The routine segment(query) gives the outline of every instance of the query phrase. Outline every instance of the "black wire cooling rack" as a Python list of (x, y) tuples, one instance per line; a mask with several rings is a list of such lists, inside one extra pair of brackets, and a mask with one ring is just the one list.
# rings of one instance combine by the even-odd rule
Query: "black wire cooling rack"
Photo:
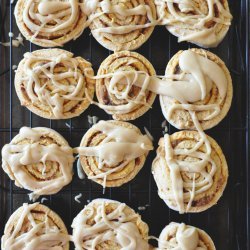
[[(133, 181), (119, 188), (107, 188), (105, 194), (100, 186), (87, 179), (81, 180), (75, 175), (71, 184), (55, 195), (49, 197), (44, 203), (60, 215), (71, 233), (70, 227), (72, 220), (81, 209), (91, 200), (98, 197), (105, 197), (125, 202), (141, 214), (144, 221), (148, 223), (151, 235), (159, 236), (162, 229), (171, 221), (182, 222), (196, 226), (207, 231), (213, 239), (218, 250), (243, 250), (250, 249), (250, 197), (249, 142), (250, 83), (249, 72), (249, 0), (230, 0), (229, 4), (234, 17), (233, 23), (227, 36), (217, 49), (210, 49), (225, 61), (232, 75), (234, 90), (234, 96), (231, 110), (225, 119), (216, 127), (207, 131), (221, 146), (228, 162), (230, 177), (224, 194), (217, 205), (206, 211), (198, 214), (179, 215), (177, 212), (170, 210), (158, 196), (156, 186), (151, 175), (151, 164), (156, 152), (151, 152), (143, 168)], [(18, 64), (25, 52), (40, 49), (26, 40), (23, 46), (18, 48), (0, 46), (0, 148), (11, 140), (18, 132), (21, 126), (28, 126), (32, 127), (43, 126), (53, 128), (63, 135), (69, 142), (71, 146), (78, 146), (82, 137), (90, 126), (87, 117), (95, 115), (100, 119), (112, 119), (104, 111), (92, 106), (80, 117), (64, 121), (50, 121), (34, 115), (20, 105), (14, 89), (14, 71), (13, 66)], [(164, 27), (157, 27), (149, 40), (137, 51), (149, 59), (154, 66), (158, 74), (163, 74), (168, 61), (178, 50), (194, 47), (187, 43), (178, 44), (176, 38), (169, 34)], [(17, 188), (0, 168), (0, 235), (2, 235), (4, 226), (12, 212), (23, 203), (28, 201), (27, 191)], [(65, 45), (65, 49), (90, 61), (96, 71), (101, 62), (111, 53), (99, 45), (87, 29), (80, 38)], [(138, 126), (142, 131), (145, 126), (155, 138), (155, 148), (163, 132), (161, 125), (164, 119), (160, 109), (159, 101), (156, 100), (151, 110), (143, 116), (132, 123)], [(16, 37), (19, 33), (14, 19), (13, 12), (16, 0), (11, 5), (11, 1), (1, 0), (0, 11), (0, 24), (1, 28), (0, 41), (11, 41), (8, 35), (12, 31)], [(77, 203), (74, 198), (78, 193), (82, 193), (81, 204)], [(169, 134), (177, 130), (169, 125)]]

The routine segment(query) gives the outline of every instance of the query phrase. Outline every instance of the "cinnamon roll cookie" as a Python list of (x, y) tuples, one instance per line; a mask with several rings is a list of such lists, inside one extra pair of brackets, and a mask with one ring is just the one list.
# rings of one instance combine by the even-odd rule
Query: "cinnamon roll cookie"
[(21, 32), (25, 38), (33, 43), (43, 47), (50, 47), (61, 46), (70, 40), (74, 40), (81, 35), (86, 25), (87, 16), (81, 9), (82, 0), (35, 0), (37, 1), (29, 0), (18, 0), (15, 9), (15, 16), (17, 24)]
[[(40, 116), (49, 119), (67, 119), (78, 116), (91, 104), (86, 96), (86, 91), (88, 91), (88, 97), (93, 97), (94, 93), (94, 88), (95, 80), (88, 78), (94, 75), (94, 73), (89, 62), (80, 57), (73, 57), (72, 53), (59, 49), (46, 49), (42, 50), (38, 50), (31, 53), (25, 53), (24, 58), (20, 63), (17, 70), (15, 78), (15, 85), (16, 91), (22, 105), (27, 107), (31, 111)], [(85, 75), (85, 71), (88, 76)]]
[(142, 135), (139, 129), (130, 123), (118, 121), (114, 121), (100, 121), (89, 129), (82, 139), (80, 147), (74, 149), (75, 152), (79, 154), (81, 164), (83, 169), (89, 178), (105, 187), (118, 187), (134, 178), (143, 166), (149, 151), (153, 149), (153, 146), (151, 141), (147, 135)]
[(98, 71), (96, 79), (96, 93), (98, 101), (97, 105), (108, 113), (112, 115), (113, 119), (118, 120), (133, 120), (139, 117), (149, 110), (155, 100), (156, 94), (146, 89), (146, 85), (139, 87), (135, 85), (136, 79), (132, 82), (122, 83), (118, 81), (113, 81), (115, 76), (123, 75), (124, 72), (143, 72), (150, 76), (155, 75), (155, 70), (149, 61), (141, 55), (135, 52), (121, 51), (122, 52), (117, 52), (111, 55), (102, 62)]
[(16, 250), (14, 249), (22, 250), (31, 249), (29, 250), (48, 249), (54, 249), (69, 250), (69, 236), (66, 228), (63, 222), (59, 216), (54, 212), (47, 207), (37, 203), (32, 204), (24, 204), (13, 213), (5, 226), (4, 233), (1, 240), (1, 249), (4, 250)]
[(152, 172), (158, 188), (158, 193), (159, 195), (171, 209), (178, 211), (180, 213), (191, 212), (191, 213), (204, 211), (217, 203), (225, 188), (228, 177), (228, 169), (226, 160), (221, 149), (214, 139), (200, 132), (194, 131), (181, 131), (171, 135), (165, 134), (164, 137), (159, 140), (159, 147), (157, 150), (157, 155), (152, 165)]
[[(138, 48), (147, 41), (153, 31), (154, 27), (156, 24), (156, 8), (153, 0), (125, 0), (127, 1), (119, 0), (96, 0), (95, 4), (91, 3), (92, 7), (87, 9), (91, 13), (89, 16), (91, 33), (99, 43), (106, 48), (113, 51), (130, 50), (134, 50)], [(88, 1), (92, 3), (92, 0)]]
[(146, 223), (141, 220), (141, 216), (125, 204), (117, 201), (102, 199), (96, 199), (87, 205), (75, 218), (72, 225), (73, 231), (73, 240), (75, 245), (75, 249), (79, 250), (104, 249), (112, 250), (129, 249), (141, 249), (146, 250), (150, 248), (147, 241), (148, 237), (148, 227)]
[(216, 249), (212, 240), (208, 234), (204, 231), (198, 228), (192, 226), (186, 225), (183, 223), (178, 223), (172, 222), (164, 228), (160, 235), (159, 240), (159, 245), (158, 249), (161, 250), (179, 249), (202, 250), (214, 250)]
[[(203, 129), (208, 129), (217, 125), (226, 115), (231, 105), (233, 93), (232, 80), (229, 72), (223, 61), (213, 53), (202, 49), (191, 49), (184, 51), (180, 51), (168, 62), (165, 77), (173, 82), (171, 87), (175, 89), (174, 95), (171, 88), (168, 95), (160, 95), (160, 102), (163, 113), (168, 122), (178, 129), (195, 129), (195, 127), (190, 112), (195, 112), (199, 122)], [(169, 88), (167, 84), (165, 88)]]
[(227, 33), (229, 28), (231, 24), (232, 16), (230, 12), (227, 0), (197, 0), (183, 1), (161, 0), (155, 0), (157, 11), (158, 17), (161, 21), (161, 24), (166, 26), (170, 33), (178, 37), (178, 42), (187, 41), (198, 45), (207, 48), (212, 47), (216, 47), (223, 39)]
[(41, 195), (48, 195), (57, 193), (60, 190), (72, 180), (72, 169), (74, 160), (72, 148), (68, 144), (66, 140), (62, 136), (52, 129), (39, 127), (33, 128), (24, 127), (20, 129), (19, 134), (14, 137), (10, 143), (5, 145), (2, 150), (2, 165), (3, 169), (15, 183), (18, 187), (27, 189), (31, 191), (30, 199), (35, 200)]

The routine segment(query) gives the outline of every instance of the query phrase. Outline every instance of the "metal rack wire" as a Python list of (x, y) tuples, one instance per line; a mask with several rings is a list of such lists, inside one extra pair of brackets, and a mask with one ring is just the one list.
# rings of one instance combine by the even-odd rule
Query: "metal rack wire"
[[(70, 231), (70, 227), (72, 220), (88, 201), (98, 197), (105, 197), (125, 202), (137, 211), (139, 206), (146, 206), (146, 211), (139, 211), (144, 219), (149, 225), (151, 234), (158, 236), (165, 225), (172, 221), (183, 221), (206, 230), (214, 240), (218, 250), (230, 249), (239, 250), (250, 249), (250, 192), (249, 149), (250, 107), (249, 92), (250, 88), (249, 67), (249, 5), (248, 0), (234, 1), (229, 1), (234, 20), (228, 36), (218, 48), (211, 50), (222, 58), (226, 63), (232, 75), (234, 86), (234, 100), (231, 111), (223, 122), (207, 133), (216, 139), (223, 149), (229, 165), (230, 177), (225, 193), (218, 205), (201, 214), (181, 215), (167, 208), (157, 195), (157, 190), (150, 172), (151, 163), (156, 153), (150, 154), (143, 169), (134, 180), (120, 188), (108, 188), (103, 196), (102, 188), (88, 180), (80, 181), (75, 175), (72, 183), (56, 195), (50, 196), (46, 204), (58, 213), (62, 217)], [(66, 137), (72, 146), (77, 146), (81, 138), (88, 128), (87, 115), (96, 115), (101, 119), (112, 119), (107, 114), (95, 107), (90, 107), (81, 117), (64, 121), (49, 121), (38, 117), (20, 106), (14, 90), (14, 75), (12, 66), (20, 61), (24, 52), (31, 51), (39, 48), (26, 41), (25, 46), (17, 49), (12, 47), (6, 48), (0, 47), (0, 58), (1, 62), (0, 73), (1, 80), (0, 101), (1, 114), (0, 119), (0, 147), (9, 142), (22, 126), (46, 126), (56, 130)], [(188, 43), (177, 44), (176, 38), (172, 36), (162, 27), (157, 27), (149, 41), (137, 51), (147, 57), (155, 67), (158, 74), (163, 74), (167, 63), (174, 53), (181, 49), (191, 47)], [(24, 202), (28, 202), (27, 191), (16, 188), (1, 169), (0, 174), (0, 236), (3, 232), (3, 227), (12, 212)], [(65, 49), (73, 52), (77, 55), (81, 56), (93, 63), (93, 68), (96, 70), (103, 59), (111, 53), (103, 48), (86, 32), (77, 41), (66, 44)], [(152, 110), (134, 122), (142, 130), (145, 125), (155, 138), (155, 148), (162, 133), (161, 123), (163, 119), (157, 99)], [(15, 2), (11, 4), (6, 0), (2, 0), (0, 5), (1, 23), (1, 32), (0, 37), (1, 41), (8, 39), (8, 32), (18, 33), (13, 14)], [(82, 203), (78, 204), (74, 200), (74, 196), (80, 192), (83, 194)], [(169, 125), (169, 134), (177, 130)]]

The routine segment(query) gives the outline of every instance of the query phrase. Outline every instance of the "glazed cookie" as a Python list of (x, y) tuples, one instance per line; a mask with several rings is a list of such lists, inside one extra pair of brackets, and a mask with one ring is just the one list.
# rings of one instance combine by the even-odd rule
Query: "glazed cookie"
[[(78, 116), (91, 104), (86, 96), (86, 92), (88, 92), (88, 97), (92, 98), (94, 94), (94, 87), (95, 81), (89, 78), (94, 75), (94, 73), (89, 62), (80, 57), (73, 57), (73, 54), (64, 50), (58, 49), (44, 49), (42, 50), (38, 50), (31, 53), (25, 53), (24, 58), (20, 63), (17, 70), (15, 78), (15, 85), (16, 91), (22, 105), (26, 107), (31, 111), (44, 118), (51, 119), (67, 119)], [(85, 73), (90, 76), (86, 77)]]
[(54, 249), (69, 250), (69, 242), (70, 238), (68, 234), (67, 230), (63, 222), (59, 216), (54, 212), (47, 207), (37, 203), (32, 204), (24, 204), (13, 213), (5, 226), (4, 233), (1, 240), (1, 250), (12, 250), (16, 249), (20, 250), (31, 249)]
[(15, 181), (16, 186), (32, 191), (29, 199), (36, 200), (41, 195), (47, 195), (54, 194), (61, 190), (63, 187), (71, 182), (73, 173), (72, 174), (73, 162), (74, 162), (73, 151), (64, 138), (54, 130), (40, 127), (34, 128), (23, 127), (20, 130), (19, 134), (14, 137), (10, 143), (5, 145), (2, 150), (2, 166), (4, 171), (8, 174), (11, 179)]
[(61, 46), (70, 40), (74, 40), (81, 35), (85, 27), (87, 17), (85, 13), (81, 10), (81, 6), (82, 0), (68, 0), (64, 1), (60, 0), (59, 1), (55, 0), (35, 0), (37, 1), (29, 0), (18, 0), (15, 9), (15, 15), (17, 24), (21, 32), (25, 38), (33, 43), (38, 45), (42, 47), (50, 47)]
[(149, 250), (148, 239), (148, 227), (146, 223), (141, 220), (141, 216), (125, 204), (117, 201), (102, 199), (96, 199), (87, 205), (75, 218), (72, 223), (73, 233), (73, 241), (77, 250), (98, 249), (98, 250), (105, 249), (111, 250), (130, 249), (138, 249)]
[(227, 0), (193, 0), (182, 2), (180, 1), (176, 3), (171, 0), (155, 0), (157, 11), (158, 17), (161, 21), (161, 24), (166, 26), (170, 33), (178, 37), (178, 42), (187, 41), (198, 45), (205, 48), (216, 47), (224, 38), (227, 33), (229, 28), (231, 24), (232, 16), (230, 12)]
[(120, 84), (119, 82), (112, 82), (111, 80), (113, 75), (122, 74), (127, 71), (130, 72), (144, 72), (150, 76), (155, 75), (155, 71), (152, 65), (146, 58), (136, 52), (122, 51), (121, 52), (117, 52), (111, 55), (102, 62), (99, 69), (97, 74), (96, 87), (96, 92), (97, 98), (99, 102), (98, 106), (103, 109), (108, 113), (112, 115), (113, 119), (118, 120), (133, 120), (139, 117), (149, 110), (155, 100), (156, 94), (152, 92), (147, 90), (144, 86), (141, 88), (131, 83)]
[(179, 129), (195, 129), (190, 112), (195, 112), (199, 122), (203, 129), (208, 129), (217, 125), (226, 115), (231, 105), (233, 93), (232, 80), (229, 72), (223, 61), (213, 53), (202, 49), (192, 49), (184, 51), (179, 51), (169, 62), (166, 69), (165, 77), (172, 80), (172, 85), (179, 86), (178, 92), (181, 88), (186, 94), (182, 95), (168, 96), (160, 95), (160, 102), (163, 114), (170, 124)]
[(125, 1), (121, 0), (98, 0), (94, 8), (90, 8), (89, 20), (91, 20), (90, 27), (92, 34), (99, 43), (106, 48), (113, 51), (130, 50), (134, 50), (138, 48), (147, 41), (153, 31), (156, 20), (156, 8), (153, 0), (129, 0)]
[(89, 178), (105, 187), (117, 187), (133, 179), (144, 165), (148, 152), (154, 148), (151, 141), (147, 135), (142, 135), (139, 129), (135, 126), (127, 122), (115, 121), (110, 121), (101, 121), (94, 125), (89, 130), (83, 137), (79, 148), (74, 149), (76, 153), (79, 153), (80, 157), (80, 161), (83, 169)]
[(182, 224), (172, 222), (164, 228), (160, 235), (159, 240), (159, 245), (158, 249), (161, 250), (181, 249), (200, 250), (214, 250), (216, 249), (212, 240), (208, 234), (204, 231), (198, 228), (180, 223)]
[(171, 209), (178, 211), (181, 213), (189, 212), (194, 213), (201, 212), (216, 204), (219, 199), (222, 195), (226, 185), (228, 177), (228, 169), (226, 160), (221, 149), (214, 139), (196, 131), (181, 131), (171, 135), (165, 134), (165, 136), (159, 140), (159, 147), (157, 150), (157, 155), (152, 165), (152, 172), (158, 188), (158, 193), (159, 195)]

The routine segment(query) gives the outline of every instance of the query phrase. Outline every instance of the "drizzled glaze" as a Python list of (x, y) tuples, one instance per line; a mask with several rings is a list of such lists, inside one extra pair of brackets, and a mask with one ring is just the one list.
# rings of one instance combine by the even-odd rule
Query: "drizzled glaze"
[[(84, 249), (89, 250), (96, 249), (97, 246), (103, 244), (101, 243), (109, 242), (118, 244), (119, 248), (126, 250), (130, 250), (141, 249), (146, 250), (150, 248), (147, 242), (143, 237), (140, 232), (138, 226), (142, 223), (139, 215), (132, 212), (129, 213), (125, 211), (126, 207), (126, 204), (114, 201), (102, 199), (96, 199), (87, 205), (77, 216), (73, 221), (72, 227), (73, 229), (73, 240), (76, 248), (76, 250), (80, 250)], [(113, 208), (111, 212), (107, 213), (108, 209), (107, 206), (112, 206)], [(93, 224), (89, 225), (90, 221), (93, 221)]]
[[(81, 146), (73, 150), (81, 156), (92, 156), (98, 158), (98, 167), (101, 173), (93, 176), (88, 176), (89, 179), (103, 179), (103, 187), (107, 186), (106, 185), (107, 176), (113, 173), (117, 172), (126, 166), (130, 161), (134, 160), (139, 157), (146, 154), (153, 149), (152, 143), (147, 135), (142, 135), (133, 129), (124, 127), (110, 122), (100, 121), (92, 127), (95, 129), (95, 130), (104, 134), (105, 134), (106, 138), (102, 140), (98, 146), (87, 146), (85, 147)], [(107, 171), (107, 165), (110, 168)]]
[(194, 227), (185, 225), (184, 223), (179, 224), (177, 223), (170, 223), (169, 225), (165, 227), (161, 234), (159, 238), (159, 250), (177, 249), (180, 250), (207, 250), (206, 246), (199, 237), (198, 229)]
[[(36, 203), (29, 205), (25, 203), (25, 204), (14, 213), (6, 225), (6, 229), (11, 226), (11, 223), (13, 223), (13, 219), (17, 219), (17, 221), (11, 234), (12, 235), (3, 235), (2, 240), (2, 250), (14, 250), (18, 249), (33, 250), (64, 250), (70, 239), (69, 235), (62, 233), (60, 228), (56, 224), (52, 225), (49, 218), (47, 214), (45, 214), (45, 220), (41, 221), (37, 220), (32, 214), (38, 204)], [(29, 227), (27, 231), (23, 229), (28, 223)], [(15, 218), (16, 214), (21, 210), (21, 214), (18, 214), (18, 218)]]
[(86, 80), (84, 76), (80, 58), (74, 58), (73, 54), (60, 51), (59, 50), (57, 56), (53, 55), (48, 56), (38, 55), (31, 53), (25, 53), (22, 68), (23, 75), (22, 82), (25, 86), (25, 90), (28, 97), (32, 104), (43, 105), (46, 112), (51, 113), (51, 118), (64, 119), (66, 113), (72, 109), (72, 105), (75, 106), (79, 103), (87, 100), (85, 96)]
[[(39, 144), (40, 139), (49, 136), (50, 129), (40, 128), (34, 128), (22, 127), (19, 133), (10, 144), (5, 145), (2, 150), (3, 167), (5, 166), (5, 171), (8, 172), (18, 186), (33, 191), (30, 197), (36, 199), (41, 195), (47, 195), (57, 193), (61, 188), (69, 183), (72, 178), (73, 152), (69, 146), (60, 145), (53, 143), (46, 145)], [(42, 175), (42, 179), (37, 178), (29, 173), (30, 166), (35, 171), (34, 167), (41, 168)], [(51, 168), (58, 173), (54, 176), (47, 176), (47, 168), (49, 168), (49, 173)], [(51, 130), (51, 134), (56, 132)], [(21, 141), (27, 141), (24, 143)]]
[[(220, 0), (214, 0), (198, 1), (168, 0), (154, 0), (158, 8), (158, 15), (161, 20), (161, 25), (167, 25), (168, 30), (175, 35), (178, 36), (178, 42), (188, 41), (207, 47), (216, 47), (221, 41), (224, 37), (231, 23), (232, 17), (230, 13), (223, 5)], [(217, 15), (215, 9), (219, 14)]]

